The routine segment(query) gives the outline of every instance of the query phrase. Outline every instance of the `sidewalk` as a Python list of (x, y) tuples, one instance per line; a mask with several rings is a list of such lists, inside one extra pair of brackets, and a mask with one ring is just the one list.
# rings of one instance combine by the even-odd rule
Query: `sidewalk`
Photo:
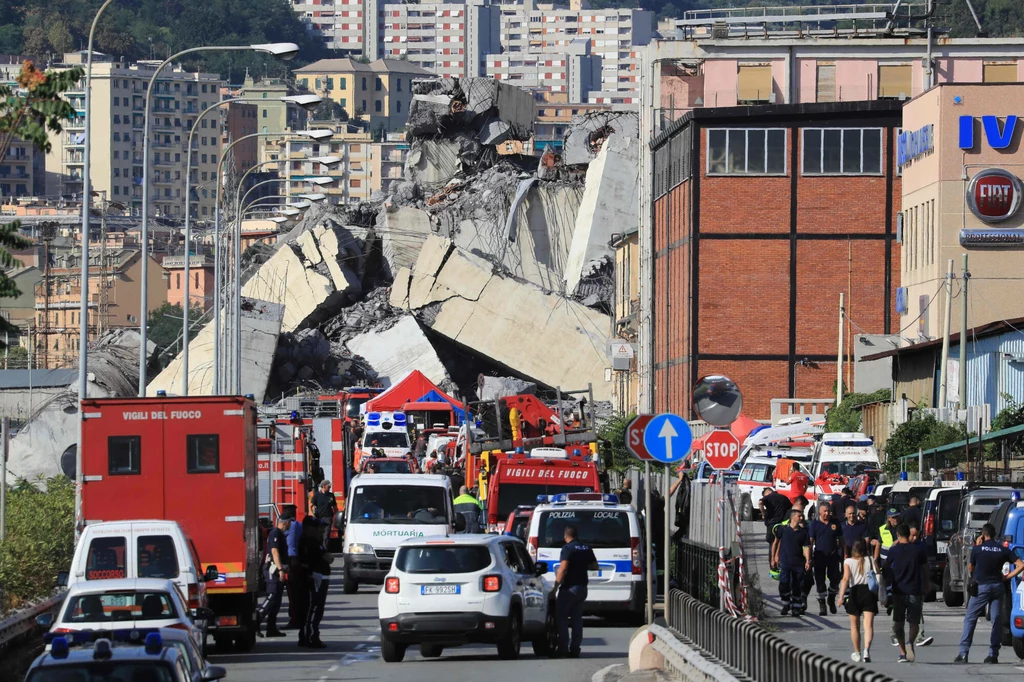
[(615, 664), (602, 669), (595, 673), (592, 678), (592, 682), (667, 682), (671, 679), (664, 672), (659, 670), (651, 671), (638, 671), (630, 674), (628, 664)]
[[(978, 623), (971, 652), (972, 665), (963, 666), (951, 664), (958, 651), (965, 609), (947, 607), (941, 600), (923, 605), (926, 634), (935, 637), (934, 643), (926, 647), (917, 647), (917, 663), (896, 663), (899, 648), (891, 646), (889, 636), (891, 621), (883, 608), (875, 620), (875, 637), (871, 649), (872, 663), (862, 664), (897, 679), (909, 682), (943, 680), (972, 680), (976, 682), (992, 682), (1010, 677), (1020, 678), (1023, 668), (1009, 645), (1000, 650), (1001, 663), (997, 665), (980, 664), (987, 654), (990, 624), (983, 620)], [(849, 631), (849, 619), (841, 605), (837, 614), (824, 617), (817, 616), (816, 594), (813, 590), (808, 601), (809, 611), (802, 617), (780, 616), (781, 602), (778, 595), (778, 583), (769, 577), (768, 547), (764, 537), (764, 525), (760, 522), (743, 523), (743, 539), (748, 564), (756, 567), (768, 617), (767, 626), (784, 639), (805, 649), (851, 663), (852, 646)]]

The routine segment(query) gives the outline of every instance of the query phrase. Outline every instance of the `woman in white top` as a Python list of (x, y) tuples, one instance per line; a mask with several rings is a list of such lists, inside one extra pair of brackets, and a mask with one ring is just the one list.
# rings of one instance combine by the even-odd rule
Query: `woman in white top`
[[(854, 652), (850, 655), (853, 661), (870, 662), (870, 648), (873, 638), (873, 620), (878, 611), (878, 600), (876, 592), (869, 587), (869, 574), (873, 569), (871, 559), (867, 557), (867, 547), (864, 539), (859, 539), (854, 542), (851, 553), (852, 557), (844, 560), (844, 574), (839, 587), (838, 598), (843, 601), (848, 585), (851, 589), (848, 598), (844, 602), (850, 619), (851, 637)], [(862, 617), (864, 624), (863, 650), (861, 648), (861, 638), (860, 629)]]

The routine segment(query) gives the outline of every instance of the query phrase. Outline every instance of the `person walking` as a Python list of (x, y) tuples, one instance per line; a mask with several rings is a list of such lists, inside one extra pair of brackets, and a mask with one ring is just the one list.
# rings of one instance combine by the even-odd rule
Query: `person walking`
[(588, 593), (589, 571), (599, 569), (595, 554), (589, 546), (579, 541), (577, 527), (568, 524), (564, 530), (564, 545), (560, 554), (560, 563), (556, 573), (555, 583), (557, 588), (556, 613), (558, 647), (556, 656), (562, 657), (579, 658), (582, 640), (582, 612)]
[(326, 548), (330, 541), (330, 537), (333, 520), (338, 512), (337, 500), (331, 489), (331, 480), (325, 479), (320, 484), (317, 491), (312, 496), (309, 512), (319, 523), (318, 528), (322, 534), (322, 543)]
[(912, 495), (909, 499), (909, 506), (901, 512), (900, 521), (911, 527), (921, 528), (923, 520), (923, 511), (921, 507), (921, 501), (918, 495)]
[(803, 511), (794, 508), (790, 510), (789, 523), (775, 527), (774, 533), (779, 542), (774, 564), (780, 569), (779, 597), (783, 604), (781, 615), (785, 616), (791, 612), (795, 616), (802, 616), (806, 609), (805, 577), (811, 566), (811, 550), (809, 533), (803, 521)]
[[(915, 647), (928, 646), (934, 642), (934, 637), (927, 636), (925, 632), (925, 619), (922, 613), (919, 631), (914, 643)], [(921, 538), (919, 530), (916, 526), (908, 524), (910, 529), (910, 542), (919, 545), (927, 552), (923, 538)], [(891, 635), (893, 646), (897, 646), (894, 627), (892, 628)]]
[(784, 495), (773, 488), (767, 495), (763, 495), (758, 504), (766, 529), (766, 540), (770, 547), (774, 544), (775, 538), (774, 532), (777, 525), (783, 523), (787, 518), (788, 512), (793, 503)]
[[(901, 523), (896, 528), (897, 542), (890, 547), (883, 569), (892, 588), (893, 616), (900, 653), (897, 662), (914, 662), (916, 658), (915, 641), (918, 635), (923, 605), (923, 595), (931, 588), (926, 553), (921, 546), (910, 542), (910, 527)], [(909, 638), (904, 629), (904, 623), (909, 623)]]
[[(1002, 600), (1006, 597), (1004, 584), (1024, 572), (1024, 563), (1014, 552), (995, 541), (996, 528), (987, 522), (982, 529), (982, 542), (972, 547), (968, 569), (977, 590), (970, 595), (958, 654), (954, 660), (955, 663), (968, 663), (968, 657), (978, 619), (990, 608), (992, 626), (990, 641), (989, 654), (983, 661), (987, 664), (996, 664), (1001, 646), (1002, 624)], [(1005, 563), (1010, 563), (1014, 566), (1007, 575), (1003, 576), (1002, 569)]]
[(277, 619), (281, 604), (285, 581), (288, 570), (288, 552), (286, 535), (292, 523), (291, 519), (283, 515), (278, 518), (276, 526), (268, 535), (263, 571), (267, 589), (267, 598), (257, 610), (256, 625), (259, 637), (264, 637), (261, 627), (264, 621), (267, 625), (266, 637), (285, 637), (286, 635), (277, 628)]
[(857, 509), (853, 506), (847, 506), (845, 512), (845, 519), (842, 526), (843, 537), (845, 545), (845, 552), (847, 557), (851, 556), (852, 549), (854, 544), (858, 539), (865, 540), (865, 549), (867, 546), (866, 538), (867, 530), (866, 522), (858, 518)]
[(462, 514), (466, 521), (466, 528), (465, 532), (472, 534), (482, 532), (482, 527), (481, 517), (483, 510), (483, 506), (481, 502), (471, 495), (468, 486), (462, 485), (459, 490), (459, 496), (453, 500), (453, 512)]
[[(299, 561), (299, 540), (303, 532), (302, 525), (296, 520), (296, 505), (287, 505), (281, 514), (292, 521), (286, 534), (286, 540), (288, 551), (288, 557), (287, 561), (289, 569), (288, 579), (285, 583), (285, 589), (288, 599), (288, 622), (283, 629), (292, 629), (300, 627), (301, 616), (296, 611), (296, 605), (304, 603), (304, 595), (305, 589), (301, 585), (302, 571)], [(296, 588), (293, 581), (300, 586)]]
[(329, 584), (330, 568), (330, 557), (323, 542), (323, 535), (320, 528), (321, 522), (314, 517), (307, 517), (303, 522), (303, 533), (299, 543), (299, 551), (302, 564), (307, 568), (306, 587), (308, 591), (307, 610), (302, 622), (299, 638), (299, 646), (319, 649), (326, 648), (319, 635), (320, 631), (319, 627), (323, 617)]
[[(843, 602), (849, 616), (853, 649), (852, 660), (856, 662), (871, 662), (870, 651), (873, 638), (873, 621), (878, 612), (877, 589), (871, 590), (869, 576), (874, 570), (871, 558), (868, 554), (867, 544), (863, 538), (857, 538), (852, 544), (849, 555), (843, 562), (843, 577), (839, 586), (838, 595)], [(863, 639), (861, 635), (861, 625), (863, 621)]]
[(815, 583), (817, 587), (817, 594), (820, 616), (837, 613), (836, 598), (838, 594), (841, 577), (841, 566), (844, 558), (845, 548), (843, 531), (839, 524), (831, 518), (831, 509), (829, 505), (823, 504), (818, 507), (819, 518), (811, 522), (809, 532), (812, 545), (812, 560)]
[[(897, 541), (896, 529), (899, 523), (899, 512), (894, 508), (889, 508), (884, 524), (874, 527), (869, 524), (868, 539), (872, 549), (876, 572), (881, 574), (883, 565), (888, 555), (889, 550)], [(886, 600), (887, 615), (891, 615), (892, 610), (891, 583), (887, 581), (886, 586), (887, 595)], [(893, 636), (893, 646), (897, 645), (895, 636)]]

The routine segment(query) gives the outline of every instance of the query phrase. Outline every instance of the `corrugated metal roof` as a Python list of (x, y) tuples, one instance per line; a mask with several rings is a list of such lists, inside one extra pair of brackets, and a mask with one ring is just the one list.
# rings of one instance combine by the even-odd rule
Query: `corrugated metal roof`
[(62, 368), (58, 369), (36, 369), (30, 370), (26, 369), (0, 370), (0, 390), (38, 388), (66, 387), (74, 384), (78, 376), (78, 370), (74, 368)]

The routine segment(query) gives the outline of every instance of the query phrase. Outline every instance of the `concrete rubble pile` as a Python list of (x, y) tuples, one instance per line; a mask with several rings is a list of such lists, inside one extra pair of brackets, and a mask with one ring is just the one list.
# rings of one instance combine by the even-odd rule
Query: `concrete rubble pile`
[[(33, 481), (40, 477), (48, 478), (63, 473), (74, 479), (74, 468), (79, 429), (78, 384), (67, 387), (66, 391), (51, 398), (39, 406), (28, 421), (11, 441), (7, 474), (9, 483), (13, 484), (18, 478)], [(138, 392), (139, 334), (128, 329), (110, 330), (94, 342), (88, 353), (88, 375), (87, 394), (89, 398), (134, 397)], [(150, 358), (156, 352), (156, 345), (150, 340), (147, 345)]]

